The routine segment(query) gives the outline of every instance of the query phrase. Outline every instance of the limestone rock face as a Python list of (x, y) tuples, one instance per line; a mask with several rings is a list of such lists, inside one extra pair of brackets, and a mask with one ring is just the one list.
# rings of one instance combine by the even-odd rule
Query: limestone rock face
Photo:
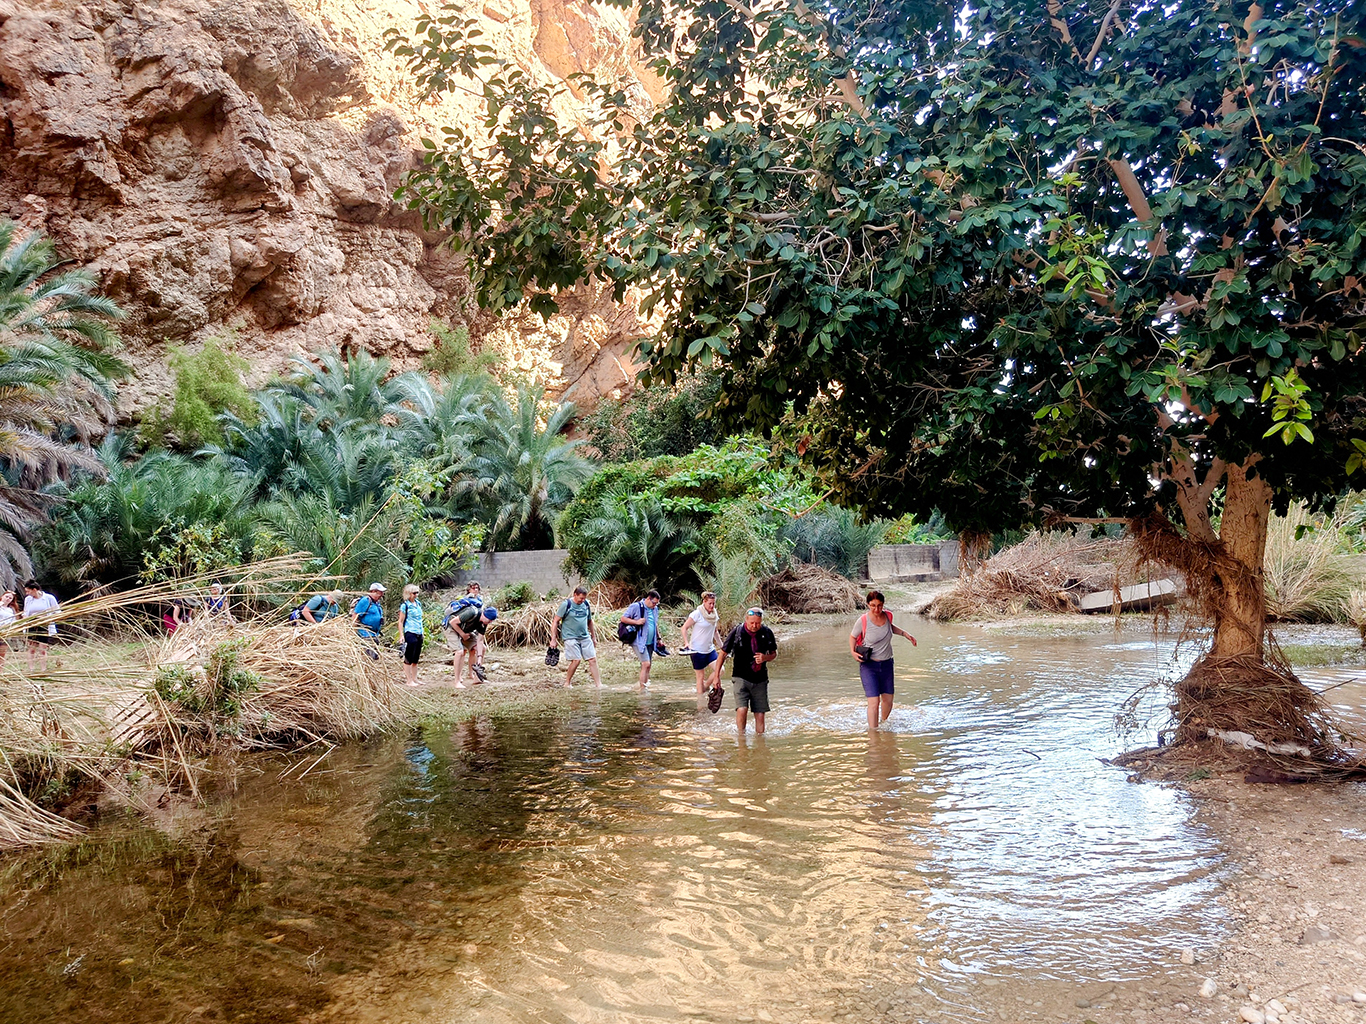
[[(564, 396), (592, 405), (598, 396), (628, 385), (633, 372), (626, 350), (642, 330), (633, 313), (588, 288), (567, 298), (563, 314), (547, 325), (535, 317), (482, 319), (465, 303), (468, 283), (457, 258), (391, 197), (403, 174), (418, 163), (419, 139), (448, 124), (477, 125), (475, 107), (454, 99), (422, 102), (400, 61), (382, 49), (387, 27), (407, 31), (420, 11), (437, 7), (417, 0), (0, 0), (0, 214), (51, 233), (63, 254), (98, 273), (104, 290), (131, 314), (121, 330), (137, 377), (123, 392), (131, 408), (169, 391), (164, 348), (232, 333), (258, 381), (284, 368), (290, 358), (335, 348), (364, 349), (410, 367), (431, 344), (430, 320), (470, 324), (473, 335)], [(490, 0), (477, 12), (489, 42), (540, 81), (560, 81), (580, 70), (626, 76), (643, 108), (658, 94), (659, 84), (633, 60), (629, 20), (617, 9), (574, 0)], [(562, 113), (573, 117), (575, 97), (567, 94)]]

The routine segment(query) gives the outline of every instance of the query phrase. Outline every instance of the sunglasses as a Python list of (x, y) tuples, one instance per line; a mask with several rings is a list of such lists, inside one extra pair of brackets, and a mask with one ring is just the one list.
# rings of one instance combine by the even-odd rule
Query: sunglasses
[(746, 615), (751, 615), (761, 617), (763, 616), (763, 611), (759, 608), (751, 608), (747, 610)]

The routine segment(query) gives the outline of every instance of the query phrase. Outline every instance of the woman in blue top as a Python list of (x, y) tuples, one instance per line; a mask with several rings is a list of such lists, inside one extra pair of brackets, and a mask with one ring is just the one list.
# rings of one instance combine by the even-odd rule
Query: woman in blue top
[(405, 683), (410, 686), (418, 686), (417, 668), (424, 638), (422, 605), (418, 599), (419, 586), (410, 583), (404, 587), (403, 594), (404, 599), (399, 610), (399, 628), (404, 639), (403, 668)]
[(359, 636), (365, 639), (379, 638), (383, 628), (384, 614), (381, 602), (386, 588), (377, 581), (370, 585), (367, 595), (361, 597), (353, 607), (351, 618)]

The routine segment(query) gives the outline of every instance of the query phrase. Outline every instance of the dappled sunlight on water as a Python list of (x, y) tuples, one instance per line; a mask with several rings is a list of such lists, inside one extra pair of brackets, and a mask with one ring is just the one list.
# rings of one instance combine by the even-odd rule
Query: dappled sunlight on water
[(84, 1020), (157, 1021), (200, 1007), (199, 1017), (229, 1017), (241, 1007), (252, 1020), (608, 1021), (885, 1019), (951, 1021), (1010, 1016), (1065, 1019), (1082, 988), (1131, 981), (1186, 983), (1172, 951), (1216, 941), (1216, 849), (1175, 790), (1127, 783), (1125, 773), (1100, 763), (1123, 746), (1113, 719), (1123, 700), (1172, 667), (1170, 645), (1135, 627), (1080, 637), (999, 637), (977, 629), (914, 624), (920, 648), (898, 647), (897, 707), (887, 728), (871, 736), (843, 629), (823, 629), (786, 641), (773, 671), (768, 735), (736, 738), (731, 697), (715, 717), (698, 707), (685, 665), (663, 664), (652, 693), (570, 691), (555, 715), (477, 720), (338, 751), (306, 778), (279, 760), (218, 798), (201, 832), (175, 842), (136, 826), (112, 827), (60, 862), (30, 857), (10, 870), (0, 1019), (65, 1020), (76, 1005), (105, 1007)]

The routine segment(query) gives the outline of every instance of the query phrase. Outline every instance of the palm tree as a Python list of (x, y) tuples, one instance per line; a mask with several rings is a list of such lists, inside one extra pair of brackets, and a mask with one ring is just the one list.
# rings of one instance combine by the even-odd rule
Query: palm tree
[(580, 534), (589, 553), (587, 563), (581, 567), (587, 579), (596, 582), (611, 576), (643, 589), (656, 586), (669, 591), (690, 572), (699, 550), (699, 534), (691, 525), (673, 518), (666, 512), (658, 495), (636, 493), (627, 486), (603, 495), (597, 512), (580, 526)]
[(390, 363), (387, 358), (375, 358), (361, 349), (345, 359), (337, 351), (321, 355), (317, 367), (301, 357), (294, 360), (296, 372), (293, 380), (267, 388), (298, 398), (311, 410), (311, 419), (320, 429), (341, 432), (359, 427), (376, 428), (386, 416), (394, 414), (403, 396), (396, 379), (389, 379)]
[(457, 467), (460, 475), (453, 487), (453, 497), (469, 496), (483, 508), (481, 518), (489, 527), (489, 549), (512, 546), (532, 548), (553, 542), (553, 514), (563, 507), (592, 472), (594, 466), (575, 451), (583, 442), (569, 440), (563, 435), (576, 413), (573, 403), (557, 404), (541, 422), (543, 393), (523, 387), (518, 390), (515, 406), (495, 393), (483, 407), (482, 414), (469, 424), (475, 432), (466, 455), (460, 459)]
[(39, 491), (78, 468), (99, 473), (101, 465), (88, 450), (88, 439), (113, 413), (112, 379), (126, 373), (126, 367), (108, 352), (118, 341), (111, 325), (123, 315), (112, 301), (95, 293), (96, 279), (84, 270), (60, 271), (53, 242), (38, 232), (22, 232), (12, 221), (0, 220), (0, 528), (0, 577), (8, 583), (32, 570), (24, 543), (32, 527), (43, 520), (52, 500)]
[(254, 523), (249, 499), (250, 483), (218, 463), (198, 461), (160, 449), (135, 460), (129, 439), (112, 433), (95, 452), (101, 467), (100, 479), (88, 477), (71, 488), (59, 483), (52, 492), (63, 501), (62, 514), (36, 532), (35, 549), (44, 569), (69, 584), (115, 583), (136, 577), (168, 545), (174, 545), (185, 528), (212, 527), (223, 539), (222, 552), (228, 561), (237, 562), (248, 556)]
[(378, 503), (368, 498), (348, 512), (338, 508), (327, 494), (287, 494), (260, 508), (261, 536), (268, 553), (310, 552), (313, 556), (307, 567), (324, 579), (339, 578), (348, 589), (360, 589), (371, 581), (383, 581), (395, 590), (408, 580), (409, 567), (402, 555), (403, 546), (394, 540), (405, 533), (405, 512), (397, 502)]

